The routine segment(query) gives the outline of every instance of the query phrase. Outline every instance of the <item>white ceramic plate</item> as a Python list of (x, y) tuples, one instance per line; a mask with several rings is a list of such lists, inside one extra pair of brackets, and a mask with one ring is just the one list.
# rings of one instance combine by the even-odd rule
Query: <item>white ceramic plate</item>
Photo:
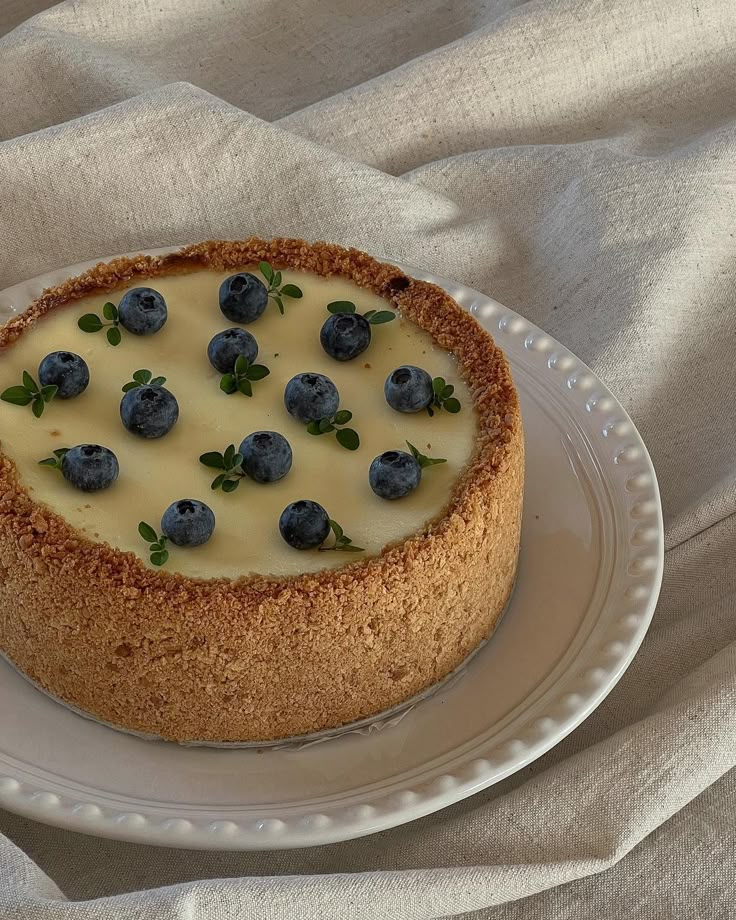
[[(521, 397), (527, 444), (526, 498), (519, 577), (513, 599), (499, 630), (459, 677), (382, 730), (348, 734), (300, 749), (264, 750), (189, 748), (132, 737), (80, 717), (40, 693), (0, 660), (0, 806), (35, 819), (83, 832), (144, 843), (207, 849), (264, 849), (306, 846), (353, 838), (413, 820), (490, 786), (542, 755), (584, 720), (616, 684), (640, 645), (651, 618), (661, 582), (663, 559), (661, 506), (654, 471), (642, 441), (624, 410), (595, 375), (566, 349), (523, 318), (479, 292), (407, 266), (409, 274), (440, 284), (492, 334), (507, 353)], [(0, 320), (28, 305), (43, 289), (88, 266), (74, 266), (19, 285), (0, 294)]]

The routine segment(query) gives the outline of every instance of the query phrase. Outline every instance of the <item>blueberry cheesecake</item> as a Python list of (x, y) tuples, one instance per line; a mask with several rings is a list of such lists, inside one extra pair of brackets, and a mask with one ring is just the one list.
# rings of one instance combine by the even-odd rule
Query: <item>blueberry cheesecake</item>
[(0, 332), (0, 652), (36, 683), (61, 700), (114, 726), (178, 741), (270, 741), (342, 726), (401, 704), (449, 674), (492, 633), (510, 595), (517, 565), (523, 485), (523, 436), (518, 401), (506, 360), (489, 335), (442, 290), (356, 250), (287, 239), (200, 243), (168, 255), (116, 259), (51, 288)]

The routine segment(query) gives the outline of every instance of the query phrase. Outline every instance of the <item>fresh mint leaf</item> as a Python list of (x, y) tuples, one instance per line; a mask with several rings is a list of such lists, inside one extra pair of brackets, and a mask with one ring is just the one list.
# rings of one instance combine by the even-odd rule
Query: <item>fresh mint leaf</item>
[(20, 385), (7, 388), (0, 395), (0, 399), (12, 404), (22, 406), (26, 406), (33, 400), (33, 394), (28, 391), (26, 387)]
[(245, 374), (247, 380), (252, 381), (256, 381), (266, 378), (270, 373), (269, 368), (263, 365), (254, 364), (249, 366)]
[(78, 323), (78, 327), (84, 332), (91, 333), (98, 332), (103, 328), (103, 324), (99, 317), (95, 314), (89, 313), (91, 314), (86, 314), (79, 318)]
[(300, 299), (303, 295), (301, 289), (296, 285), (288, 283), (282, 286), (283, 275), (281, 271), (274, 271), (270, 265), (265, 262), (261, 262), (259, 267), (268, 284), (267, 292), (269, 297), (274, 301), (279, 310), (280, 314), (285, 315), (285, 309), (283, 297), (289, 297), (295, 299)]
[(37, 385), (34, 380), (28, 372), (24, 370), (22, 373), (22, 379), (23, 385), (27, 390), (33, 394), (38, 393), (39, 389)]
[(329, 522), (331, 531), (334, 536), (334, 543), (331, 545), (323, 545), (319, 547), (320, 551), (365, 552), (364, 548), (353, 545), (352, 539), (345, 535), (342, 527), (335, 521), (331, 519)]
[(435, 409), (444, 409), (453, 415), (461, 410), (461, 405), (458, 399), (454, 396), (455, 388), (452, 384), (448, 384), (443, 377), (435, 377), (432, 382), (434, 397), (432, 403), (427, 408), (428, 414), (433, 417)]
[(390, 311), (381, 311), (375, 312), (371, 311), (370, 319), (366, 316), (370, 325), (376, 325), (388, 323), (396, 319), (396, 314)]
[(435, 465), (446, 463), (446, 459), (440, 458), (431, 458), (421, 453), (414, 445), (407, 441), (406, 442), (412, 455), (417, 461), (422, 469)]
[(158, 543), (158, 537), (156, 532), (148, 523), (141, 521), (138, 526), (138, 533), (143, 539), (149, 543)]
[(234, 491), (238, 486), (241, 479), (245, 478), (245, 474), (241, 469), (243, 458), (241, 454), (237, 452), (234, 444), (230, 444), (222, 454), (218, 452), (208, 452), (199, 456), (200, 463), (210, 468), (222, 470), (211, 483), (211, 489), (215, 491), (221, 488), (226, 493)]
[(346, 449), (352, 451), (357, 450), (360, 444), (359, 435), (354, 429), (347, 428), (337, 430), (336, 437), (339, 444)]
[(166, 382), (166, 378), (161, 376), (153, 378), (150, 370), (144, 369), (140, 369), (133, 373), (133, 379), (127, 383), (122, 387), (122, 392), (128, 392), (136, 387), (149, 385), (154, 386), (161, 386)]
[(224, 374), (220, 382), (220, 388), (229, 395), (238, 392), (249, 397), (253, 395), (251, 381), (259, 381), (270, 374), (269, 368), (264, 365), (256, 364), (250, 364), (244, 355), (239, 355), (235, 362), (233, 374)]
[(39, 465), (61, 470), (63, 458), (69, 450), (68, 448), (60, 448), (53, 451), (53, 457), (38, 461)]
[(327, 309), (331, 314), (352, 313), (356, 312), (356, 307), (353, 302), (345, 301), (335, 301), (327, 304)]
[(155, 529), (145, 522), (140, 522), (138, 526), (138, 533), (149, 545), (150, 561), (153, 566), (161, 566), (167, 562), (169, 557), (169, 553), (165, 548), (167, 543), (167, 539), (165, 535), (158, 536)]
[(222, 376), (219, 386), (222, 391), (229, 395), (235, 393), (237, 390), (237, 384), (235, 374), (226, 374)]
[(360, 443), (358, 434), (355, 430), (339, 427), (352, 420), (352, 413), (347, 410), (340, 410), (332, 416), (309, 422), (307, 426), (307, 433), (314, 435), (320, 435), (335, 432), (336, 440), (345, 448), (351, 450), (357, 449)]

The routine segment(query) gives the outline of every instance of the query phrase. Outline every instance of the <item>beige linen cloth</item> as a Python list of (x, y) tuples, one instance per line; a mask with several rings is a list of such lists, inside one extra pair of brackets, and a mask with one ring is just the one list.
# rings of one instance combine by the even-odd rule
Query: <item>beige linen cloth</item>
[(93, 256), (213, 237), (286, 234), (350, 244), (426, 267), (486, 291), (546, 329), (588, 362), (622, 400), (647, 441), (660, 477), (668, 532), (665, 581), (654, 623), (638, 657), (608, 700), (564, 743), (510, 780), (432, 816), (375, 836), (327, 847), (280, 853), (213, 854), (159, 849), (88, 838), (0, 812), (0, 919), (101, 920), (108, 918), (295, 918), (299, 920), (437, 918), (468, 912), (476, 918), (723, 918), (736, 916), (736, 257), (736, 5), (730, 0), (71, 0), (45, 10), (43, 1), (3, 0), (0, 9), (0, 186), (0, 287)]

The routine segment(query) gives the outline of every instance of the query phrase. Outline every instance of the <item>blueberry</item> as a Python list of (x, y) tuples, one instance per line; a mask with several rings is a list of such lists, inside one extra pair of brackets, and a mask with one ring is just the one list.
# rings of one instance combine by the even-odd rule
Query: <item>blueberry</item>
[(239, 452), (243, 456), (242, 468), (249, 477), (257, 482), (262, 483), (274, 482), (284, 477), (290, 470), (292, 463), (292, 450), (286, 438), (279, 433), (271, 431), (258, 431), (247, 436), (240, 445)]
[(90, 492), (108, 488), (117, 479), (119, 472), (119, 465), (115, 454), (107, 448), (98, 445), (88, 444), (82, 444), (70, 449), (63, 457), (61, 463), (62, 474), (66, 480), (79, 489)]
[(247, 331), (239, 328), (230, 328), (215, 335), (211, 340), (208, 346), (208, 357), (211, 364), (216, 370), (223, 374), (232, 373), (237, 358), (243, 356), (252, 364), (258, 355), (258, 344), (253, 335)]
[(426, 371), (416, 366), (404, 365), (394, 370), (385, 381), (384, 391), (387, 402), (394, 409), (400, 412), (409, 413), (417, 412), (427, 408), (432, 402), (434, 397), (432, 379)]
[(344, 313), (330, 316), (323, 325), (320, 334), (320, 342), (325, 352), (333, 358), (340, 361), (352, 360), (367, 349), (371, 341), (371, 331), (370, 324), (362, 315), (355, 313)]
[(167, 304), (160, 293), (150, 288), (143, 287), (129, 290), (124, 294), (118, 306), (119, 319), (124, 328), (135, 335), (148, 335), (158, 332), (167, 321)]
[(289, 504), (282, 513), (279, 520), (279, 528), (281, 535), (285, 542), (294, 548), (299, 550), (312, 549), (320, 546), (326, 539), (330, 531), (329, 516), (323, 507), (314, 501), (306, 500), (301, 500)]
[(129, 390), (122, 399), (120, 405), (120, 414), (124, 427), (132, 433), (148, 439), (160, 438), (171, 430), (179, 416), (179, 408), (177, 400), (171, 392), (162, 386), (145, 385)]
[(260, 317), (265, 310), (268, 302), (268, 292), (264, 284), (255, 276), (249, 273), (238, 273), (227, 278), (222, 283), (219, 290), (219, 302), (221, 311), (230, 321), (245, 324), (251, 323)]
[(333, 382), (327, 377), (318, 373), (301, 373), (291, 379), (285, 389), (284, 400), (287, 411), (298, 420), (305, 423), (334, 415), (337, 411), (339, 404), (339, 393)]
[(421, 466), (411, 454), (401, 451), (388, 451), (376, 457), (372, 462), (369, 471), (369, 484), (375, 494), (384, 499), (393, 500), (401, 498), (413, 491), (420, 483), (422, 476)]
[(42, 361), (39, 367), (38, 373), (41, 386), (54, 385), (58, 387), (56, 398), (63, 399), (71, 398), (79, 395), (87, 388), (90, 378), (89, 369), (86, 363), (80, 356), (70, 352), (58, 351), (47, 355)]
[(213, 511), (204, 503), (195, 499), (185, 499), (176, 501), (169, 506), (164, 513), (161, 520), (161, 528), (163, 533), (171, 542), (178, 546), (196, 546), (206, 543), (212, 535), (215, 527), (215, 517)]

